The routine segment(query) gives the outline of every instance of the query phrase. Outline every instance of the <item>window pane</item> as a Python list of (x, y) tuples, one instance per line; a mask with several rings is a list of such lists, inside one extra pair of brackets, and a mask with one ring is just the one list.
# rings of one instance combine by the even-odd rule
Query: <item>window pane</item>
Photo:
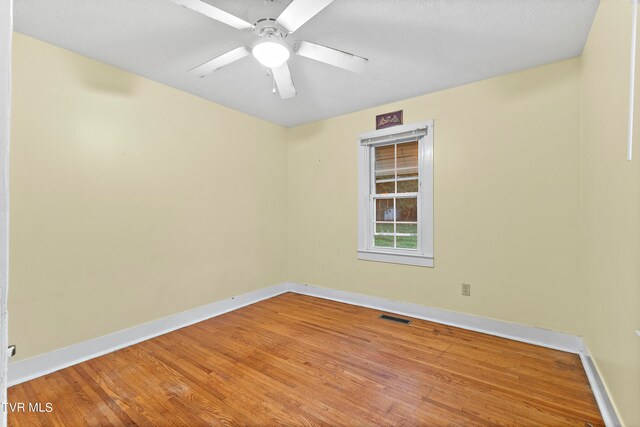
[(392, 236), (374, 236), (374, 245), (378, 247), (394, 247), (394, 237)]
[(396, 225), (396, 232), (400, 234), (417, 234), (417, 224), (407, 224), (401, 223)]
[(393, 168), (392, 170), (388, 170), (376, 171), (376, 180), (393, 179), (395, 178), (395, 171)]
[(390, 181), (392, 182), (376, 183), (376, 194), (380, 194), (395, 193), (395, 181)]
[(411, 167), (413, 168), (403, 169), (398, 169), (397, 174), (399, 179), (400, 178), (406, 178), (413, 177), (417, 178), (418, 176), (418, 170), (419, 169)]
[(395, 178), (394, 168), (395, 169), (395, 145), (389, 145), (375, 148), (375, 174), (378, 179), (385, 178)]
[(397, 144), (397, 167), (400, 168), (414, 167), (417, 168), (418, 164), (418, 141), (406, 143)]
[(392, 223), (376, 223), (376, 233), (394, 233), (394, 224)]
[(393, 199), (376, 199), (376, 221), (393, 221), (394, 219)]
[(398, 177), (418, 176), (418, 141), (414, 142), (397, 144), (397, 161)]
[(403, 236), (399, 236), (397, 237), (396, 238), (396, 247), (398, 248), (409, 249), (416, 249), (417, 247), (417, 236), (409, 236), (407, 237)]
[(398, 181), (398, 187), (397, 192), (400, 193), (414, 192), (418, 192), (418, 180), (409, 180), (405, 181)]
[(406, 222), (417, 222), (417, 198), (397, 198), (396, 201), (396, 220)]
[[(418, 230), (417, 205), (417, 197), (374, 198), (375, 219), (373, 237), (373, 245), (380, 248), (417, 249)], [(383, 146), (374, 148), (375, 188), (375, 194), (386, 195), (397, 193), (419, 193), (418, 166), (418, 152), (419, 142), (413, 141), (399, 144)]]

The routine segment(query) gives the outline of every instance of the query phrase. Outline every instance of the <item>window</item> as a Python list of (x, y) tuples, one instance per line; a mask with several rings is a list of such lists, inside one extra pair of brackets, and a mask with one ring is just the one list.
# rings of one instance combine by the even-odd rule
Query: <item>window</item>
[(359, 209), (358, 258), (366, 260), (425, 266), (433, 267), (433, 122), (429, 121), (415, 124), (399, 126), (361, 134), (359, 141)]

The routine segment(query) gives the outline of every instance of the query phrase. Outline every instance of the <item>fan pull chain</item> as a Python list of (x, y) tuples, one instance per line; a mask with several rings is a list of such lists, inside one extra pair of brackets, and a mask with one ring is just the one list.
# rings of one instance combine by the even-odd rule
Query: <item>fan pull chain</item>
[(266, 73), (266, 74), (268, 77), (272, 77), (272, 93), (275, 94), (277, 93), (276, 83), (275, 78), (275, 76), (273, 76), (273, 71), (272, 73), (271, 69), (267, 68)]

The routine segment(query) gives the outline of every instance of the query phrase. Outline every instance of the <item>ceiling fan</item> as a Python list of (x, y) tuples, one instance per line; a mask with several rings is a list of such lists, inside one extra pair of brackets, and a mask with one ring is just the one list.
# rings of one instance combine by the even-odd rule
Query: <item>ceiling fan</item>
[(195, 76), (204, 77), (223, 67), (252, 54), (259, 62), (270, 70), (274, 80), (274, 94), (276, 85), (281, 98), (286, 99), (296, 95), (296, 91), (287, 62), (292, 50), (295, 54), (357, 73), (361, 73), (369, 60), (356, 55), (306, 41), (296, 41), (291, 49), (283, 40), (330, 4), (334, 0), (293, 0), (277, 18), (262, 18), (253, 24), (200, 0), (169, 0), (174, 3), (195, 11), (237, 29), (255, 33), (259, 40), (251, 47), (241, 46), (204, 63), (190, 71)]

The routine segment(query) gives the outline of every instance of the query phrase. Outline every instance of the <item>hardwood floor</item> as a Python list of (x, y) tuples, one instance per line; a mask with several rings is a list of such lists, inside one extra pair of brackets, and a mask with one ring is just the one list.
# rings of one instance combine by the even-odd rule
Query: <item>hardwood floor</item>
[(289, 293), (208, 320), (10, 388), (8, 402), (50, 402), (54, 407), (51, 413), (9, 412), (9, 425), (183, 425), (427, 425), (604, 426), (579, 359), (576, 355), (415, 319), (408, 325), (379, 319), (380, 311)]

